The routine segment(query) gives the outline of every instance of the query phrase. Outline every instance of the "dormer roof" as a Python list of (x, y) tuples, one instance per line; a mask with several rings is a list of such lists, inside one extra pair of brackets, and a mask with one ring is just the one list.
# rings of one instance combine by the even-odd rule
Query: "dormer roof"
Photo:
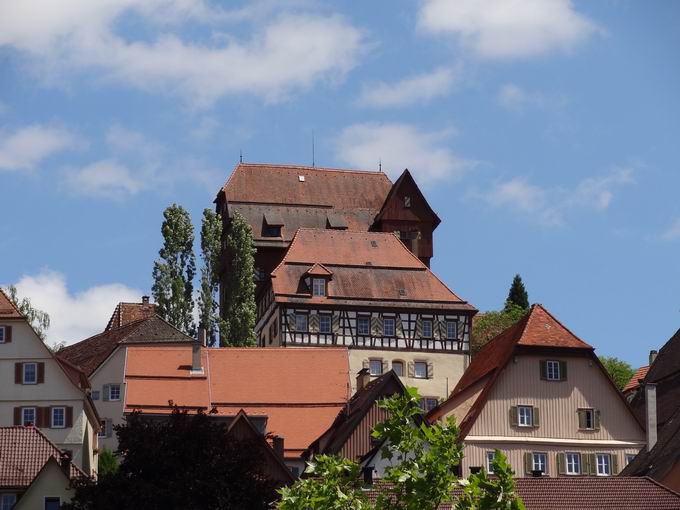
[(329, 278), (333, 276), (333, 272), (331, 271), (322, 264), (316, 263), (304, 274), (312, 277), (320, 277)]

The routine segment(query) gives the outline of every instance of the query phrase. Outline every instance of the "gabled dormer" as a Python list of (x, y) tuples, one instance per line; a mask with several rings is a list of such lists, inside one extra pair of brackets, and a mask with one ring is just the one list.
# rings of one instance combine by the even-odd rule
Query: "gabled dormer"
[(303, 274), (303, 280), (307, 289), (309, 289), (310, 296), (318, 298), (329, 296), (329, 284), (332, 279), (333, 273), (322, 264), (316, 262), (310, 269)]
[(398, 235), (402, 242), (429, 267), (433, 251), (432, 234), (441, 221), (429, 204), (420, 190), (409, 170), (405, 169), (401, 176), (393, 185), (385, 200), (381, 209), (375, 218), (372, 230), (386, 232), (393, 232)]

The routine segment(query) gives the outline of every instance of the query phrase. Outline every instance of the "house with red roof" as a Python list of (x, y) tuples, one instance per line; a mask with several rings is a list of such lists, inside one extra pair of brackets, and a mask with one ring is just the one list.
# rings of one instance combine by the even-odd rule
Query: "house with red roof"
[[(54, 355), (37, 334), (26, 319), (0, 289), (0, 427), (32, 425), (39, 428), (45, 436), (61, 450), (70, 453), (73, 463), (89, 475), (96, 475), (99, 421), (99, 415), (89, 395), (90, 385), (85, 373), (73, 364)], [(2, 451), (0, 451), (0, 462), (2, 462)]]
[(529, 313), (520, 321), (486, 344), (475, 357), (449, 398), (427, 417), (431, 420), (443, 420), (454, 416), (461, 429), (461, 439), (465, 445), (462, 473), (465, 477), (471, 469), (483, 467), (490, 471), (490, 460), (496, 449), (505, 454), (517, 476), (543, 475), (553, 477), (609, 476), (617, 474), (645, 445), (644, 429), (594, 353), (594, 348), (577, 337), (541, 305), (533, 305)]

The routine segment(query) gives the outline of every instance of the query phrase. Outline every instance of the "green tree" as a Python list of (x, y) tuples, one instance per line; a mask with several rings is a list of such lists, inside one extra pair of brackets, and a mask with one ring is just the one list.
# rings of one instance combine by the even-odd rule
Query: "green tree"
[(4, 290), (9, 299), (26, 319), (40, 338), (44, 341), (46, 337), (46, 333), (50, 325), (50, 317), (47, 313), (34, 307), (28, 297), (20, 298), (16, 288), (14, 285), (10, 285)]
[(227, 264), (227, 282), (225, 288), (225, 311), (220, 333), (222, 346), (256, 346), (256, 340), (254, 331), (256, 316), (254, 270), (254, 256), (255, 252), (251, 227), (240, 214), (236, 213), (232, 219), (226, 241), (228, 257)]
[[(279, 489), (281, 497), (278, 508), (284, 510), (312, 509), (317, 510), (435, 510), (443, 503), (455, 503), (457, 509), (480, 510), (521, 510), (525, 507), (515, 493), (513, 474), (503, 455), (498, 451), (493, 461), (494, 478), (490, 479), (483, 473), (471, 475), (468, 480), (459, 480), (455, 474), (463, 456), (463, 448), (458, 440), (459, 430), (452, 418), (444, 423), (427, 424), (422, 418), (422, 411), (419, 407), (420, 397), (416, 389), (408, 388), (407, 393), (381, 401), (379, 405), (387, 412), (389, 417), (375, 428), (372, 435), (382, 442), (381, 456), (391, 460), (391, 465), (385, 471), (383, 488), (374, 503), (365, 496), (358, 481), (359, 467), (354, 461), (326, 456), (317, 456), (306, 471), (311, 477), (299, 480), (292, 487)], [(460, 486), (464, 493), (454, 502), (453, 490)]]
[(98, 458), (98, 475), (99, 477), (111, 475), (115, 475), (118, 471), (119, 465), (118, 461), (116, 457), (112, 451), (104, 447), (99, 451)]
[(529, 310), (529, 300), (527, 291), (520, 275), (516, 274), (512, 282), (505, 305), (506, 310), (510, 306), (515, 305), (525, 310)]
[(158, 313), (166, 320), (179, 329), (190, 335), (195, 335), (195, 328), (192, 314), (194, 305), (193, 296), (193, 282), (196, 272), (194, 252), (193, 253), (194, 230), (189, 213), (183, 207), (173, 203), (163, 212), (164, 218), (161, 231), (164, 239), (163, 246), (159, 251), (160, 258), (154, 262), (152, 292), (157, 305)]
[(502, 311), (492, 311), (486, 312), (474, 318), (471, 339), (471, 349), (473, 356), (488, 342), (505, 330), (520, 321), (528, 312), (528, 310), (520, 307), (513, 303), (507, 303)]
[(631, 379), (635, 372), (635, 371), (630, 364), (615, 357), (598, 357), (619, 390), (622, 390)]
[(220, 321), (218, 303), (216, 296), (219, 289), (218, 269), (222, 228), (222, 221), (221, 216), (210, 209), (204, 209), (201, 230), (201, 249), (203, 263), (201, 269), (201, 286), (199, 298), (199, 325), (206, 330), (209, 345), (216, 345)]

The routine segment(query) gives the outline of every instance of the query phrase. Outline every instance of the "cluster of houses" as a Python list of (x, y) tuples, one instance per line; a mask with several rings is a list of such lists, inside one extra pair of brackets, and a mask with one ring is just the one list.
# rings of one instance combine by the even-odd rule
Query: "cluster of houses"
[[(457, 419), (466, 453), (459, 473), (462, 477), (481, 468), (492, 474), (491, 458), (496, 449), (505, 453), (518, 479), (518, 490), (528, 508), (586, 508), (680, 508), (680, 330), (621, 393), (597, 358), (593, 347), (575, 335), (542, 305), (534, 304), (524, 318), (485, 345), (473, 358), (470, 354), (470, 333), (477, 309), (454, 292), (430, 270), (434, 231), (440, 222), (407, 169), (393, 184), (384, 173), (239, 163), (215, 200), (227, 236), (231, 220), (238, 212), (252, 227), (256, 252), (257, 348), (212, 348), (205, 345), (204, 331), (193, 339), (163, 320), (147, 296), (137, 303), (119, 303), (101, 333), (69, 345), (53, 355), (6, 296), (0, 294), (0, 509), (55, 508), (72, 497), (71, 480), (79, 476), (97, 476), (97, 452), (118, 448), (114, 430), (132, 411), (159, 420), (176, 408), (209, 411), (237, 434), (261, 437), (266, 451), (266, 472), (279, 483), (290, 483), (302, 474), (307, 461), (317, 454), (337, 454), (361, 463), (366, 481), (379, 480), (389, 465), (370, 432), (386, 415), (377, 402), (413, 386), (419, 390), (427, 421)], [(225, 299), (224, 283), (220, 291), (221, 305)]]

